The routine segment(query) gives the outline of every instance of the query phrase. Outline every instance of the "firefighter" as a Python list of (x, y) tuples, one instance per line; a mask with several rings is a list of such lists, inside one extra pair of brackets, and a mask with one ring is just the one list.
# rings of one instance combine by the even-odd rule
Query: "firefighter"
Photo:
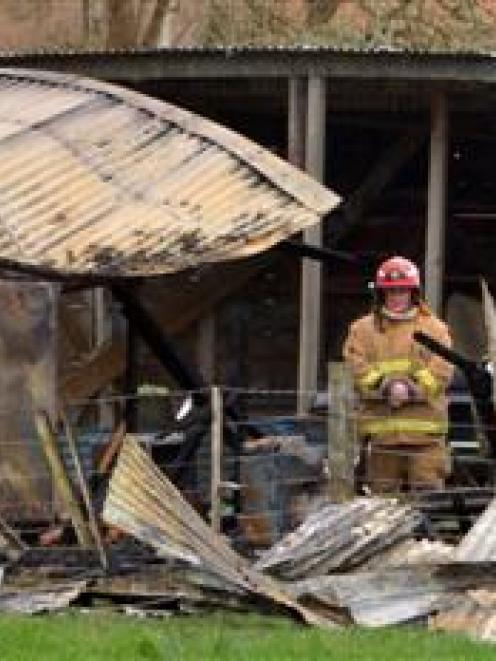
[(380, 493), (442, 488), (449, 469), (449, 454), (445, 440), (447, 429), (447, 406), (446, 389), (454, 372), (452, 366), (414, 341), (413, 332), (420, 330), (451, 348), (451, 338), (447, 326), (437, 318), (421, 298), (419, 270), (414, 263), (402, 257), (393, 257), (381, 264), (377, 271), (374, 286), (374, 303), (372, 312), (351, 324), (344, 346), (344, 358), (351, 368), (359, 398), (359, 432), (362, 444), (366, 481), (371, 492)]

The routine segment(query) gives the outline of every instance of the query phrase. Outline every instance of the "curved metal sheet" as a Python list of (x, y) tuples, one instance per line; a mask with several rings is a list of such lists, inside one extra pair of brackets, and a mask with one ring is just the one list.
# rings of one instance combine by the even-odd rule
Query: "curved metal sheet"
[(174, 272), (206, 262), (229, 260), (256, 253), (315, 223), (339, 203), (339, 197), (296, 168), (256, 144), (215, 123), (161, 101), (116, 86), (71, 75), (15, 69), (0, 69), (0, 264), (69, 275), (144, 275)]

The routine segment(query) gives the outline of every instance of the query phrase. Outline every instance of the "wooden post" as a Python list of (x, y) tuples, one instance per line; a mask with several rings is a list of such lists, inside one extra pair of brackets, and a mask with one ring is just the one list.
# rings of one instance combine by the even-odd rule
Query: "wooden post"
[(57, 442), (48, 416), (45, 411), (35, 413), (35, 424), (40, 441), (53, 478), (56, 491), (68, 513), (71, 519), (76, 535), (81, 546), (87, 548), (93, 547), (93, 541), (91, 533), (80, 506), (74, 493), (73, 487), (68, 476), (60, 454)]
[(432, 95), (431, 104), (431, 127), (427, 213), (425, 272), (425, 288), (426, 298), (436, 314), (441, 315), (442, 309), (444, 258), (445, 208), (447, 173), (447, 132), (448, 128), (446, 96), (442, 91)]
[(342, 502), (354, 496), (354, 456), (357, 439), (356, 415), (353, 408), (352, 391), (353, 387), (351, 375), (345, 363), (328, 363), (328, 453), (329, 491), (330, 499), (334, 502)]
[(221, 506), (220, 497), (221, 475), (222, 448), (223, 442), (223, 405), (221, 389), (217, 386), (213, 386), (211, 390), (211, 407), (212, 411), (211, 434), (211, 527), (216, 532), (221, 532)]
[[(305, 259), (302, 261), (301, 284), (300, 319), (300, 340), (298, 378), (298, 415), (308, 412), (311, 399), (308, 392), (317, 390), (320, 341), (322, 268), (320, 263), (313, 260)], [(308, 89), (306, 129), (305, 167), (308, 173), (320, 182), (324, 181), (326, 126), (326, 78), (311, 75), (308, 81)], [(320, 223), (304, 231), (304, 241), (310, 245), (322, 247), (322, 227)]]

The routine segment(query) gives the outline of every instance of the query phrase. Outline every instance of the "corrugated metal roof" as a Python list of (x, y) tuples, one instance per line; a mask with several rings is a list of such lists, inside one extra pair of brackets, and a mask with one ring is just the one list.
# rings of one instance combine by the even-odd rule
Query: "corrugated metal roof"
[(283, 239), (315, 223), (338, 204), (340, 199), (313, 179), (261, 147), (219, 125), (161, 101), (107, 84), (70, 75), (0, 68), (0, 264), (47, 270), (60, 274), (88, 274), (137, 275), (175, 272), (201, 263), (240, 258), (266, 249)]
[(106, 47), (79, 48), (59, 46), (53, 46), (41, 48), (0, 49), (0, 58), (8, 59), (12, 58), (41, 57), (51, 58), (77, 56), (132, 55), (160, 54), (171, 56), (191, 53), (209, 55), (218, 54), (228, 56), (237, 54), (254, 53), (266, 54), (277, 53), (285, 55), (298, 55), (304, 53), (317, 54), (321, 53), (350, 54), (379, 54), (425, 56), (447, 56), (451, 57), (472, 56), (491, 58), (495, 57), (495, 51), (479, 48), (474, 43), (466, 43), (451, 47), (435, 46), (431, 48), (423, 48), (419, 46), (399, 46), (371, 43), (360, 43), (356, 45), (344, 45), (311, 43), (277, 44), (258, 45), (237, 43), (238, 44), (165, 46), (160, 47), (140, 46), (133, 46), (116, 48)]

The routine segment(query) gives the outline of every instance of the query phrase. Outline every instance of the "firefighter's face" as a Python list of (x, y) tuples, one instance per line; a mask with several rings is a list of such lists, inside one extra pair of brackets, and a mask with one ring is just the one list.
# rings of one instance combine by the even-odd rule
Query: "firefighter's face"
[(385, 289), (385, 307), (392, 312), (401, 313), (408, 311), (412, 304), (412, 290), (408, 288), (395, 288)]

